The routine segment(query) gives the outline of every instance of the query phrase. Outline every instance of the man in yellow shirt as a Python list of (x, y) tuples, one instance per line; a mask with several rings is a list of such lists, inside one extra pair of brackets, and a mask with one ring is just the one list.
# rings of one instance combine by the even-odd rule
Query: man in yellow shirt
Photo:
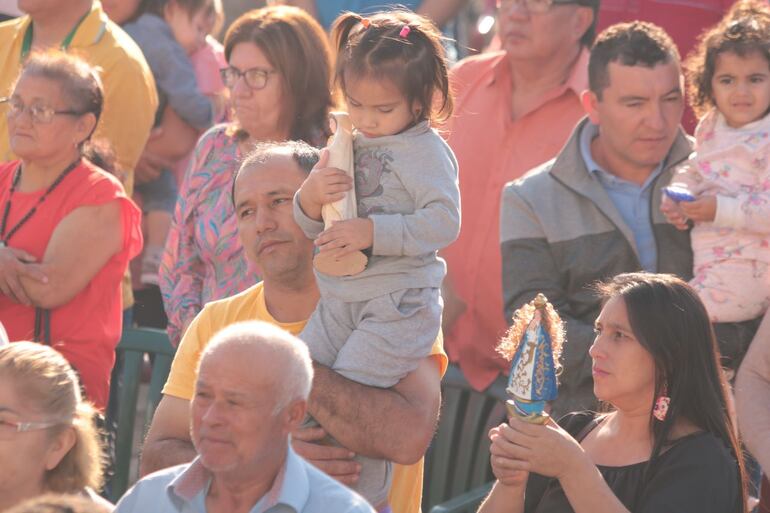
[[(28, 15), (0, 24), (0, 97), (9, 96), (24, 59), (31, 51), (42, 51), (55, 48), (78, 54), (92, 65), (100, 68), (105, 94), (103, 111), (93, 138), (107, 141), (115, 153), (123, 184), (128, 195), (132, 194), (134, 169), (151, 131), (158, 103), (154, 80), (141, 51), (131, 38), (118, 26), (109, 20), (97, 0), (18, 0), (18, 7)], [(13, 160), (8, 134), (7, 120), (4, 111), (0, 117), (0, 162)], [(124, 283), (124, 309), (133, 305), (129, 283)]]
[[(303, 143), (288, 142), (263, 145), (237, 176), (233, 194), (240, 238), (247, 255), (263, 272), (262, 282), (233, 297), (207, 304), (190, 325), (181, 342), (144, 446), (141, 468), (142, 474), (191, 460), (194, 455), (189, 433), (189, 405), (193, 395), (196, 367), (202, 351), (217, 331), (239, 321), (257, 319), (275, 324), (294, 334), (299, 333), (315, 308), (319, 295), (312, 269), (313, 242), (307, 239), (292, 217), (292, 198), (318, 158), (318, 152)], [(389, 501), (394, 513), (417, 513), (421, 506), (423, 455), (432, 436), (440, 402), (440, 380), (448, 364), (440, 337), (433, 348), (432, 355), (420, 362), (419, 367), (391, 389), (372, 388), (350, 381), (324, 366), (316, 365), (308, 412), (323, 426), (294, 433), (294, 450), (323, 470), (347, 484), (354, 484), (358, 477), (358, 464), (352, 461), (353, 452), (396, 462)], [(331, 447), (313, 443), (325, 437), (327, 432), (345, 447)]]

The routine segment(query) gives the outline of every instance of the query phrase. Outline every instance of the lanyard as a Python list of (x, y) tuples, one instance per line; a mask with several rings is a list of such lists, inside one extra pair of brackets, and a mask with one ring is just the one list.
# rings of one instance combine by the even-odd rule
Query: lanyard
[[(23, 37), (21, 52), (21, 60), (23, 61), (27, 57), (31, 50), (33, 37), (33, 23), (31, 20)], [(60, 47), (61, 50), (67, 50), (71, 44), (78, 29), (82, 23), (90, 13), (90, 10), (81, 17), (77, 23), (64, 39)]]
[(12, 203), (12, 199), (20, 181), (21, 175), (21, 164), (18, 166), (13, 177), (8, 199), (6, 203), (0, 223), (0, 245), (7, 246), (10, 239), (36, 212), (38, 208), (43, 202), (56, 188), (64, 179), (67, 175), (79, 166), (82, 158), (78, 158), (63, 171), (47, 189), (34, 205), (21, 219), (16, 225), (10, 228), (6, 235), (6, 230)]

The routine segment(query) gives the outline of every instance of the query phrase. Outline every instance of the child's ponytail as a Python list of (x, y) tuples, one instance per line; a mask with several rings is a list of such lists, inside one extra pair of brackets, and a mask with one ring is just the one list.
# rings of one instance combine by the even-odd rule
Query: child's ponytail
[(332, 40), (338, 60), (348, 49), (351, 32), (355, 26), (363, 22), (363, 17), (353, 12), (345, 12), (338, 17), (333, 24), (331, 31)]
[(344, 91), (346, 75), (351, 73), (355, 76), (368, 76), (378, 79), (388, 79), (398, 87), (410, 103), (416, 103), (419, 108), (418, 120), (445, 120), (451, 116), (453, 105), (441, 33), (431, 21), (410, 11), (395, 10), (364, 17), (350, 12), (342, 14), (333, 24), (332, 35), (337, 54), (336, 59), (336, 82)]

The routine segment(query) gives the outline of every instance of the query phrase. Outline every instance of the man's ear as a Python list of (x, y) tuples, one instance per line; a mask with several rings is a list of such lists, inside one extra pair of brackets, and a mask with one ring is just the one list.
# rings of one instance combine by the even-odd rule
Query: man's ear
[(598, 108), (600, 101), (596, 95), (596, 94), (589, 90), (585, 90), (581, 95), (581, 102), (585, 112), (593, 124), (600, 125), (600, 118)]
[(305, 418), (307, 410), (307, 401), (302, 399), (295, 399), (285, 408), (284, 412), (286, 416), (287, 430), (290, 434), (301, 425)]

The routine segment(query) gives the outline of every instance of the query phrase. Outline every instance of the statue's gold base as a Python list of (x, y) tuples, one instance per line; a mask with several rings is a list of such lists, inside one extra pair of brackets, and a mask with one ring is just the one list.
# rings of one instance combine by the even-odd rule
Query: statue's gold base
[(524, 416), (519, 413), (516, 408), (514, 401), (510, 399), (506, 401), (506, 408), (510, 417), (516, 418), (532, 424), (545, 424), (550, 417), (547, 413), (537, 414), (533, 414), (528, 416)]
[(368, 259), (362, 252), (358, 251), (347, 254), (340, 258), (335, 258), (329, 255), (336, 253), (333, 251), (328, 252), (320, 252), (315, 255), (313, 262), (315, 269), (322, 273), (332, 276), (348, 276), (357, 274), (361, 272), (365, 269)]

